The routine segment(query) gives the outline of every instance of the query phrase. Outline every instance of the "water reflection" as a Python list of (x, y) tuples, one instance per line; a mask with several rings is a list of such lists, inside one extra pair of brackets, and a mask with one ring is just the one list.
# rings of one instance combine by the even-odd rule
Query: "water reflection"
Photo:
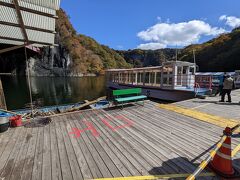
[[(105, 87), (105, 77), (101, 76), (102, 77), (85, 77), (79, 78), (71, 77), (62, 78), (64, 77), (31, 77), (32, 91), (33, 97), (33, 101), (40, 106), (44, 106), (74, 103), (82, 101), (86, 99), (91, 100), (95, 99), (106, 94)], [(25, 77), (2, 77), (2, 81), (8, 109), (17, 109), (25, 107), (29, 102), (29, 96), (27, 82)]]

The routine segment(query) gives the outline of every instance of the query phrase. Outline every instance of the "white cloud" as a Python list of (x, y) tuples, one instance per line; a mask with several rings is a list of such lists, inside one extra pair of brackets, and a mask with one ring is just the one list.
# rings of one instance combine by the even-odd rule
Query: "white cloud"
[(240, 25), (240, 18), (233, 16), (232, 16), (223, 15), (219, 17), (220, 22), (221, 21), (225, 21), (225, 24), (233, 28), (239, 27)]
[(154, 50), (159, 49), (166, 48), (166, 45), (165, 44), (157, 43), (147, 43), (145, 44), (141, 44), (136, 48), (140, 49), (149, 50)]
[(174, 23), (159, 23), (151, 27), (146, 30), (140, 32), (136, 35), (141, 39), (147, 43), (139, 45), (139, 48), (144, 47), (142, 48), (151, 47), (159, 47), (176, 46), (176, 45), (180, 46), (184, 46), (188, 45), (192, 43), (197, 43), (202, 36), (215, 36), (220, 34), (226, 32), (223, 28), (212, 27), (207, 23), (203, 21), (197, 20), (193, 20), (188, 22)]

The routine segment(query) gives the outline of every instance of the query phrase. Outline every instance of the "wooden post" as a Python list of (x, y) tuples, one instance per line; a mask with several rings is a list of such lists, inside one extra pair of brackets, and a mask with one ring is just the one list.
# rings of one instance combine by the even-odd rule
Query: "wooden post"
[(4, 93), (2, 85), (1, 78), (0, 79), (0, 109), (4, 109), (7, 110), (5, 99)]

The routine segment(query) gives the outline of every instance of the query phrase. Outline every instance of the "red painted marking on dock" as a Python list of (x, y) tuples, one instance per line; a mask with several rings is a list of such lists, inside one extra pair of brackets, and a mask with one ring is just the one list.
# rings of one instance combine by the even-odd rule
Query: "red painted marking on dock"
[(133, 124), (133, 122), (129, 119), (121, 115), (118, 115), (114, 117), (115, 118), (118, 120), (120, 120), (126, 122), (126, 124), (118, 126), (113, 127), (109, 122), (109, 121), (113, 121), (114, 120), (112, 117), (108, 116), (107, 117), (106, 119), (101, 119), (104, 124), (109, 127), (112, 131), (117, 131), (115, 130), (120, 129), (132, 126)]
[(81, 129), (76, 128), (72, 128), (73, 131), (68, 133), (70, 134), (74, 134), (75, 139), (76, 138), (79, 138), (81, 136), (81, 132), (82, 133), (89, 130), (90, 132), (91, 130), (91, 132), (94, 137), (98, 137), (100, 135), (95, 128), (92, 123), (91, 123), (87, 121), (82, 121), (86, 124), (87, 128), (81, 130)]

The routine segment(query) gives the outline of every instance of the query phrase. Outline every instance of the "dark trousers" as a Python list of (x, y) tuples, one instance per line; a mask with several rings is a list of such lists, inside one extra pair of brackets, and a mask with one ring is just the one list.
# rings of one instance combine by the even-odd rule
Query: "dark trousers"
[(224, 101), (225, 100), (225, 96), (227, 93), (228, 98), (228, 102), (231, 102), (231, 89), (223, 89), (222, 92), (221, 101)]
[(220, 97), (222, 95), (223, 87), (224, 86), (220, 85), (219, 86), (215, 94), (216, 97), (218, 94), (220, 94)]

